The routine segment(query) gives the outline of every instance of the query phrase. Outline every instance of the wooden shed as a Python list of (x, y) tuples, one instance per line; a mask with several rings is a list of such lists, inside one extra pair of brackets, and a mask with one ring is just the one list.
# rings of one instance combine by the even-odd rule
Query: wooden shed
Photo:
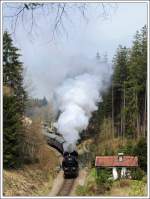
[[(120, 153), (116, 156), (96, 156), (95, 163), (96, 168), (111, 168), (112, 170), (113, 179), (115, 180), (116, 179), (120, 176), (121, 178), (126, 177), (127, 177), (128, 173), (128, 172), (131, 168), (135, 168), (138, 167), (138, 157), (136, 156), (123, 155), (123, 153)], [(120, 171), (120, 173), (117, 172)], [(118, 175), (119, 174), (121, 175)]]

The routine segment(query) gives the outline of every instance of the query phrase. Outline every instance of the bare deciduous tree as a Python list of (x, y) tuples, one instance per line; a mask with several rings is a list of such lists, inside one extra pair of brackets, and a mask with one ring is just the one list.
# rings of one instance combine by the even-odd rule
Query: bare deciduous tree
[(26, 126), (26, 128), (24, 136), (24, 142), (22, 144), (22, 153), (26, 162), (33, 162), (38, 161), (41, 157), (40, 158), (41, 150), (42, 150), (44, 145), (46, 144), (46, 140), (44, 138), (40, 124), (40, 123), (38, 120), (33, 122), (31, 123), (33, 124)]
[[(64, 22), (64, 20), (68, 20), (71, 24), (72, 22), (72, 18), (71, 13), (76, 12), (78, 12), (87, 23), (89, 19), (88, 12), (90, 9), (92, 4), (83, 2), (84, 3), (63, 3), (65, 2), (59, 3), (40, 3), (36, 2), (38, 3), (5, 3), (4, 10), (4, 18), (10, 20), (11, 20), (11, 22), (13, 33), (15, 33), (17, 25), (21, 22), (25, 29), (29, 26), (28, 29), (28, 33), (32, 34), (34, 26), (38, 26), (38, 22), (37, 22), (39, 17), (44, 17), (48, 16), (51, 20), (53, 24), (52, 31), (52, 37), (54, 38), (56, 34), (57, 33), (61, 31), (62, 31), (67, 34), (68, 32), (65, 27)], [(97, 17), (101, 17), (105, 19), (111, 16), (111, 10), (115, 11), (117, 7), (117, 4), (113, 3), (101, 3), (103, 2), (94, 4), (95, 8), (98, 9), (97, 13), (99, 13)], [(43, 15), (38, 16), (37, 12), (43, 13), (41, 14)], [(10, 14), (5, 14), (8, 13)]]

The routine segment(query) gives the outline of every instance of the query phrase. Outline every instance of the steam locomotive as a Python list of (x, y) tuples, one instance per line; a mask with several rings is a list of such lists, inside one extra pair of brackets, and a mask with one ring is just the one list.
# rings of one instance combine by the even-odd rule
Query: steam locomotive
[(55, 134), (51, 133), (49, 133), (47, 129), (44, 128), (43, 131), (43, 133), (47, 140), (47, 143), (51, 146), (55, 148), (62, 154), (63, 154), (62, 168), (64, 172), (64, 177), (67, 178), (74, 178), (78, 176), (79, 167), (78, 162), (78, 155), (77, 151), (69, 152), (66, 151), (64, 152), (63, 144), (65, 143), (65, 140), (61, 137)]
[(78, 175), (79, 170), (78, 159), (78, 153), (75, 151), (74, 151), (70, 153), (68, 152), (64, 152), (63, 155), (62, 167), (64, 172), (64, 177), (67, 178), (76, 178)]

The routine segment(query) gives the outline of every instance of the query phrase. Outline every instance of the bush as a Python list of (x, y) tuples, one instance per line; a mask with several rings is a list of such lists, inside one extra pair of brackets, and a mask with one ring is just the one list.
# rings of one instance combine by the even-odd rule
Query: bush
[(146, 172), (147, 172), (147, 143), (145, 138), (141, 138), (136, 145), (132, 140), (128, 140), (128, 141), (126, 145), (121, 147), (116, 151), (118, 152), (122, 152), (126, 155), (133, 155), (138, 156), (138, 160), (140, 168)]
[(131, 173), (132, 179), (137, 180), (142, 180), (142, 178), (143, 178), (145, 173), (144, 172), (142, 169), (138, 168), (131, 171)]
[(145, 138), (141, 138), (137, 144), (134, 148), (134, 155), (137, 155), (139, 160), (139, 164), (140, 168), (146, 172), (147, 172), (147, 142)]
[(135, 145), (132, 140), (128, 140), (126, 145), (121, 147), (117, 150), (118, 154), (120, 152), (122, 152), (127, 155), (133, 155), (134, 153), (134, 149)]
[(110, 177), (110, 174), (108, 170), (104, 169), (97, 169), (97, 173), (96, 180), (97, 184), (107, 183), (105, 182), (107, 182), (109, 177)]
[(76, 189), (76, 194), (79, 196), (85, 196), (87, 192), (86, 188), (85, 187), (85, 186), (78, 185)]
[(84, 185), (83, 186), (79, 185), (77, 186), (76, 190), (76, 194), (79, 196), (94, 196), (96, 191), (96, 184), (95, 180), (96, 172), (95, 168), (91, 168), (93, 169), (90, 169)]
[(105, 169), (99, 169), (101, 170), (97, 170), (96, 182), (97, 186), (97, 192), (98, 194), (102, 194), (106, 191), (110, 190), (110, 188), (112, 184), (112, 180), (110, 178), (110, 171)]
[(147, 176), (144, 176), (142, 179), (143, 183), (145, 183), (146, 185), (147, 181)]
[(42, 157), (44, 154), (43, 150), (46, 143), (45, 138), (44, 140), (44, 135), (42, 134), (42, 130), (40, 124), (41, 123), (37, 120), (38, 121), (33, 121), (31, 125), (27, 127), (26, 126), (26, 131), (24, 137), (24, 142), (22, 144), (22, 152), (24, 160), (24, 163), (35, 163), (39, 162)]

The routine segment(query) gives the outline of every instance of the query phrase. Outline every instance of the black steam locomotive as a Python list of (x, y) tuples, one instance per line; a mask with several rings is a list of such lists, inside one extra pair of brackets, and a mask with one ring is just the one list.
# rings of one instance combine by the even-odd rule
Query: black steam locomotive
[(74, 151), (70, 153), (68, 152), (64, 152), (63, 157), (64, 157), (62, 162), (62, 166), (64, 173), (64, 177), (67, 178), (74, 178), (78, 176), (79, 169), (78, 160), (78, 153), (75, 151)]
[(43, 133), (47, 140), (47, 143), (51, 146), (55, 148), (62, 154), (63, 154), (62, 168), (64, 172), (64, 177), (67, 178), (74, 178), (78, 176), (79, 167), (78, 162), (78, 153), (76, 151), (70, 152), (64, 152), (63, 144), (65, 143), (65, 140), (61, 137), (55, 134), (51, 133), (49, 133), (47, 129), (44, 128), (43, 131)]

